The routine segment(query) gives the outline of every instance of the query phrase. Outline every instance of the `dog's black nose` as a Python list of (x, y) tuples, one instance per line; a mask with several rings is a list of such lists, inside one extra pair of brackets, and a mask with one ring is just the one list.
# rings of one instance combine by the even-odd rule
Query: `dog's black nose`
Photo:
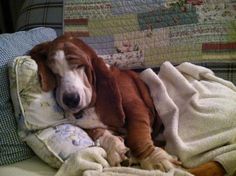
[(76, 108), (78, 105), (80, 101), (80, 96), (78, 94), (70, 93), (68, 94), (64, 94), (63, 97), (63, 102), (67, 107), (72, 108)]

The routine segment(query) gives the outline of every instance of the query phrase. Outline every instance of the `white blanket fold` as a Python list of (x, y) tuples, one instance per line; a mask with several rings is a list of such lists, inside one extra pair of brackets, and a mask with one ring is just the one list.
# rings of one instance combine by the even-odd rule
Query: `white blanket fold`
[(109, 167), (109, 166), (106, 160), (106, 153), (102, 148), (98, 147), (89, 147), (91, 148), (86, 148), (78, 152), (73, 154), (61, 167), (55, 176), (110, 176), (192, 176), (192, 175), (183, 170), (176, 168), (171, 170), (167, 173), (162, 172), (158, 170), (143, 170), (138, 168), (124, 167)]
[[(236, 145), (235, 141), (236, 137), (236, 87), (230, 82), (215, 76), (213, 72), (206, 68), (188, 63), (183, 63), (176, 67), (175, 67), (168, 62), (166, 62), (161, 65), (160, 71), (157, 76), (151, 69), (144, 70), (140, 76), (149, 88), (156, 108), (165, 127), (164, 135), (167, 142), (166, 149), (168, 152), (179, 157), (185, 167), (194, 167), (208, 161), (213, 160), (219, 161), (225, 168), (228, 174), (231, 176), (236, 169)], [(231, 155), (228, 154), (230, 151)]]

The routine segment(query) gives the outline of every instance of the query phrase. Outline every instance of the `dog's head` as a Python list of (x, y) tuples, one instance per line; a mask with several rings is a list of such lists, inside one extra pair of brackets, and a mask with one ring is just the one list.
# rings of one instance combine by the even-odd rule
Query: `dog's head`
[[(70, 35), (63, 35), (50, 42), (48, 42), (37, 45), (30, 51), (30, 55), (36, 62), (38, 66), (38, 70), (42, 89), (45, 91), (49, 91), (56, 88), (56, 98), (59, 105), (66, 111), (74, 114), (85, 108), (95, 105), (96, 109), (100, 116), (109, 117), (111, 124), (123, 124), (124, 117), (124, 113), (122, 108), (121, 97), (116, 81), (111, 75), (109, 66), (107, 67), (102, 58), (98, 57), (95, 51), (81, 40)], [(118, 120), (120, 122), (114, 122)]]
[(58, 103), (64, 110), (69, 111), (75, 113), (85, 108), (91, 104), (94, 94), (93, 92), (95, 83), (94, 70), (92, 64), (92, 58), (96, 57), (95, 52), (84, 43), (80, 40), (71, 36), (64, 35), (52, 41), (38, 45), (31, 50), (30, 55), (35, 59), (37, 63), (39, 68), (39, 72), (41, 80), (41, 84), (44, 91), (48, 91), (56, 88), (56, 98)]

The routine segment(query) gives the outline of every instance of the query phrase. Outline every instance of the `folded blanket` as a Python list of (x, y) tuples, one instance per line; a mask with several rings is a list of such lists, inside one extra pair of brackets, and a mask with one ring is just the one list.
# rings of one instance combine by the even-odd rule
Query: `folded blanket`
[(163, 123), (165, 128), (164, 135), (167, 143), (166, 148), (167, 152), (168, 152), (179, 157), (185, 167), (194, 167), (208, 161), (213, 160), (220, 162), (224, 167), (228, 174), (231, 175), (236, 171), (236, 87), (230, 82), (217, 77), (216, 77), (212, 71), (206, 68), (188, 63), (183, 63), (176, 67), (165, 61), (161, 66), (159, 74), (157, 75), (150, 69), (143, 71), (140, 76), (146, 83), (150, 89), (154, 102), (156, 108)]
[(192, 175), (183, 170), (179, 169), (173, 169), (171, 170), (167, 173), (162, 172), (158, 170), (143, 170), (138, 168), (124, 167), (109, 167), (109, 165), (107, 161), (106, 160), (106, 153), (103, 148), (97, 147), (92, 147), (84, 149), (76, 153), (75, 153), (67, 160), (65, 162), (61, 167), (55, 176), (110, 176), (192, 176)]

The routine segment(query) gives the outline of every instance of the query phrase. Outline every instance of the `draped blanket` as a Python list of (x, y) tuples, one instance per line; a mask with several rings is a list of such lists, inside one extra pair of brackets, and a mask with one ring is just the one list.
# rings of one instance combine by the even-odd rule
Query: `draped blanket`
[(61, 167), (55, 176), (110, 176), (192, 176), (192, 175), (183, 170), (177, 168), (171, 170), (167, 173), (162, 172), (158, 170), (143, 170), (138, 168), (128, 167), (109, 167), (109, 165), (107, 161), (106, 160), (106, 153), (102, 148), (98, 147), (90, 147), (92, 148), (87, 148), (73, 154)]
[(215, 76), (213, 72), (206, 68), (188, 63), (183, 63), (176, 67), (175, 67), (169, 62), (164, 62), (161, 66), (160, 71), (157, 76), (150, 68), (141, 73), (141, 78), (145, 81), (149, 88), (156, 108), (165, 127), (164, 135), (167, 142), (166, 149), (168, 153), (178, 156), (185, 167), (194, 167), (210, 160), (214, 160), (220, 162), (224, 167), (229, 175), (236, 171), (236, 91), (236, 87), (230, 82)]

